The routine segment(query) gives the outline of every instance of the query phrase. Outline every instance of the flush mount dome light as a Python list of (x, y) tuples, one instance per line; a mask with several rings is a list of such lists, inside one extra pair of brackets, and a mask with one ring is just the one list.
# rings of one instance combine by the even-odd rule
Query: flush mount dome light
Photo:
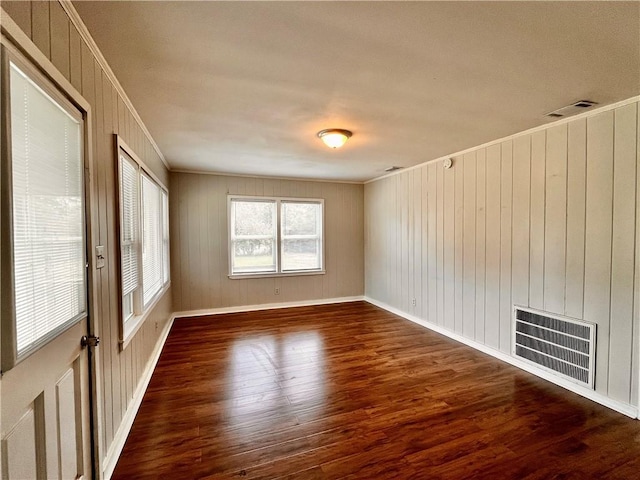
[(347, 130), (341, 129), (326, 129), (317, 133), (317, 136), (328, 146), (335, 149), (340, 147), (352, 136), (352, 132)]

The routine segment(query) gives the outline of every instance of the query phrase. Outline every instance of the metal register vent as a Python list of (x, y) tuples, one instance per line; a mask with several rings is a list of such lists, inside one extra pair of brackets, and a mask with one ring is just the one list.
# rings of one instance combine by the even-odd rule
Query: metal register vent
[(550, 314), (520, 307), (514, 307), (514, 316), (513, 355), (555, 374), (592, 389), (594, 388), (595, 353), (596, 325), (562, 317), (553, 316)]

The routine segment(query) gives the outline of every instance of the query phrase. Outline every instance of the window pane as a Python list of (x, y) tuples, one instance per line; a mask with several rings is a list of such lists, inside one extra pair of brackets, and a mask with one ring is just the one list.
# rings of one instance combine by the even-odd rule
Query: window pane
[(120, 188), (121, 228), (121, 254), (122, 288), (123, 295), (127, 295), (138, 287), (139, 281), (138, 265), (139, 223), (139, 173), (137, 165), (127, 156), (120, 154)]
[(282, 263), (281, 268), (283, 272), (301, 270), (312, 270), (321, 268), (322, 248), (322, 203), (297, 203), (284, 200), (281, 205)]
[(277, 271), (276, 224), (276, 203), (270, 200), (260, 201), (246, 201), (233, 199), (231, 203), (231, 211), (232, 273), (273, 272)]
[(300, 235), (318, 235), (321, 215), (321, 205), (317, 203), (298, 203), (282, 202), (282, 232), (283, 236)]
[(163, 236), (162, 227), (162, 210), (161, 189), (156, 183), (145, 175), (142, 175), (143, 225), (142, 235), (143, 241), (142, 265), (143, 275), (143, 302), (146, 307), (150, 301), (162, 287), (163, 282), (162, 273), (162, 266), (163, 262), (162, 255), (163, 249), (162, 240)]
[(122, 308), (123, 312), (123, 318), (125, 321), (132, 317), (133, 315), (133, 293), (129, 293), (129, 294), (123, 296)]
[(261, 272), (276, 272), (276, 251), (274, 239), (244, 239), (234, 241), (232, 261), (234, 273)]
[(321, 267), (320, 260), (320, 255), (319, 240), (315, 239), (300, 239), (292, 240), (284, 239), (282, 249), (282, 271), (305, 270), (318, 269)]
[(54, 330), (77, 317), (85, 311), (85, 278), (82, 133), (81, 124), (23, 74), (15, 65), (11, 64), (10, 82), (12, 161), (14, 269), (17, 345), (18, 355), (36, 344)]
[(269, 201), (264, 202), (256, 201), (240, 201), (234, 200), (232, 203), (233, 208), (234, 230), (235, 237), (246, 236), (258, 236), (265, 235), (275, 237), (275, 202)]

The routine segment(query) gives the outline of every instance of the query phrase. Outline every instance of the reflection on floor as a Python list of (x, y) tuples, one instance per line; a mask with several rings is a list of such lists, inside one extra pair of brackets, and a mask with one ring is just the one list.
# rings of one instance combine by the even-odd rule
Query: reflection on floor
[(280, 478), (315, 479), (457, 479), (640, 478), (640, 423), (361, 301), (354, 303), (252, 312), (176, 320), (116, 469), (113, 479), (151, 478), (182, 479), (211, 478), (275, 479)]

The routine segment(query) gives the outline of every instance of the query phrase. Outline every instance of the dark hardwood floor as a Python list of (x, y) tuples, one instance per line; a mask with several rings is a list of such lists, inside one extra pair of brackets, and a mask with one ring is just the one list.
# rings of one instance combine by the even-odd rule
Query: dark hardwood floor
[(285, 479), (640, 479), (640, 423), (547, 382), (363, 302), (344, 304), (176, 319), (115, 472), (113, 479), (159, 478), (172, 479)]

